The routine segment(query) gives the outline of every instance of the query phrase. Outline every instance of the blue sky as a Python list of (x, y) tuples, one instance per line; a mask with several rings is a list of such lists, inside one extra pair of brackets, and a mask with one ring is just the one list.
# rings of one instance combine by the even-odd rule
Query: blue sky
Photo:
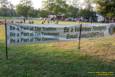
[[(41, 8), (42, 4), (42, 0), (31, 0), (33, 4), (33, 5), (37, 10), (37, 8)], [(19, 0), (7, 0), (9, 1), (15, 5), (16, 5), (21, 1)]]

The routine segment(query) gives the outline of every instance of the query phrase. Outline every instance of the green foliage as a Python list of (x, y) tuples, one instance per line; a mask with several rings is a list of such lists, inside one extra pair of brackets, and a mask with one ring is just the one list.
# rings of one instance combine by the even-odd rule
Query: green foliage
[(1, 7), (0, 10), (0, 16), (8, 16), (8, 8), (5, 8)]
[(9, 0), (0, 0), (0, 16), (15, 16), (16, 15), (13, 5), (9, 2), (7, 1)]
[(28, 16), (28, 12), (30, 9), (30, 7), (23, 6), (22, 4), (19, 4), (16, 9), (16, 11), (18, 15), (27, 17)]
[(88, 19), (89, 22), (91, 18), (93, 20), (96, 21), (96, 13), (92, 11), (91, 11), (88, 9), (81, 9), (79, 12), (79, 16), (81, 16), (86, 19)]
[(20, 16), (22, 16), (27, 17), (32, 15), (32, 13), (33, 9), (31, 5), (31, 1), (29, 0), (21, 0), (19, 4), (17, 5), (16, 10), (17, 14)]
[(38, 14), (40, 17), (48, 17), (49, 12), (45, 10), (40, 10)]
[(45, 7), (44, 8), (49, 12), (57, 15), (62, 14), (66, 12), (66, 9), (67, 5), (65, 1), (61, 0), (55, 0), (54, 2), (50, 3), (46, 2)]
[(79, 9), (72, 6), (67, 6), (66, 8), (67, 10), (65, 14), (66, 17), (77, 17), (79, 12)]
[(99, 12), (105, 16), (108, 17), (113, 18), (111, 17), (115, 17), (115, 0), (98, 0), (96, 1), (98, 5), (98, 12)]
[(93, 16), (93, 12), (86, 9), (83, 9), (82, 11), (81, 9), (79, 15), (83, 16), (85, 18), (92, 17)]

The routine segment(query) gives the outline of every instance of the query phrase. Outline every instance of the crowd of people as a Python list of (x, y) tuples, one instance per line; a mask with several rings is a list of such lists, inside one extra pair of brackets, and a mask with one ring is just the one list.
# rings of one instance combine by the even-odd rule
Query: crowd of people
[(58, 25), (58, 19), (56, 15), (50, 15), (46, 18), (43, 18), (42, 20), (42, 24), (49, 23), (57, 23)]

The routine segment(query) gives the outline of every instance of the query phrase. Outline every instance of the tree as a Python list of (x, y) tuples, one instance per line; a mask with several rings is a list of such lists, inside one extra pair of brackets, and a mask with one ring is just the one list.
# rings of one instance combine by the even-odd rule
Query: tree
[(16, 16), (16, 10), (15, 12), (14, 5), (10, 3), (8, 5), (8, 16)]
[(39, 11), (37, 9), (31, 8), (32, 9), (28, 11), (30, 12), (27, 13), (29, 13), (29, 17), (38, 17), (38, 15)]
[(56, 0), (49, 2), (51, 1), (47, 0), (47, 2), (45, 3), (44, 7), (45, 5), (44, 9), (45, 7), (45, 10), (49, 11), (49, 12), (57, 15), (64, 14), (66, 11), (67, 4), (66, 3), (64, 0)]
[(1, 5), (0, 10), (0, 15), (3, 16), (14, 16), (15, 15), (15, 11), (13, 5), (9, 2), (7, 1), (9, 0), (0, 0), (0, 7)]
[(78, 16), (79, 9), (75, 7), (71, 6), (66, 7), (67, 9), (67, 10), (65, 14), (66, 17), (74, 17), (74, 18)]
[(79, 12), (79, 16), (84, 17), (82, 18), (88, 19), (86, 20), (91, 22), (93, 21), (96, 21), (97, 17), (96, 19), (96, 12), (91, 11), (87, 9), (81, 9)]
[(27, 18), (29, 15), (30, 17), (34, 8), (31, 6), (32, 4), (31, 0), (21, 0), (20, 2), (16, 7), (16, 11), (19, 16), (23, 16)]
[(102, 14), (107, 18), (110, 20), (115, 17), (115, 0), (96, 0), (96, 2), (98, 6), (97, 5), (98, 12)]
[(38, 16), (43, 17), (48, 17), (49, 12), (45, 10), (40, 10)]

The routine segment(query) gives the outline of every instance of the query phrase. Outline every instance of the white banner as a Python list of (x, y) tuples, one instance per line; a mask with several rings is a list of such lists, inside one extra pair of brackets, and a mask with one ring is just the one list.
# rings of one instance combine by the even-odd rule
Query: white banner
[[(27, 24), (7, 24), (7, 43), (8, 45), (13, 44), (17, 44), (32, 43), (48, 42), (55, 41), (61, 41), (76, 40), (79, 38), (79, 32), (80, 24), (74, 25), (66, 25), (50, 24), (43, 25)], [(94, 38), (106, 36), (111, 34), (111, 30), (112, 31), (114, 27), (112, 26), (111, 28), (111, 24), (82, 24), (82, 29), (81, 38)]]

